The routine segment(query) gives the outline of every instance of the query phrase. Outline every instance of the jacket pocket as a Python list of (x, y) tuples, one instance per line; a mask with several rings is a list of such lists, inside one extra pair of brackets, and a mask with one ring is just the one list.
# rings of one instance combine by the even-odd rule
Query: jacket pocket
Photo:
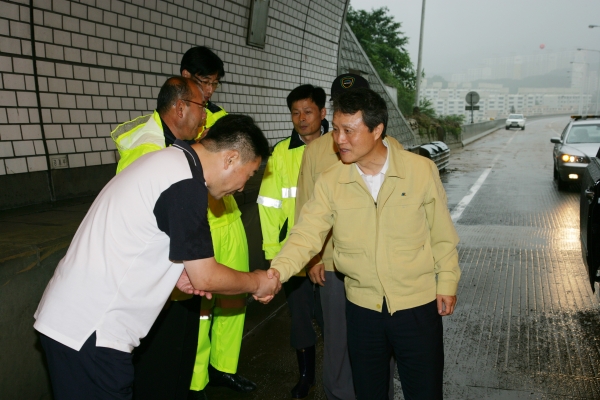
[(425, 240), (420, 240), (415, 242), (409, 243), (404, 243), (400, 244), (395, 247), (395, 251), (404, 251), (417, 250), (423, 248), (425, 244)]
[(334, 241), (333, 259), (337, 269), (343, 273), (354, 279), (356, 279), (358, 271), (368, 265), (369, 261), (365, 251), (360, 245), (356, 244), (346, 243), (337, 241), (337, 242)]
[(429, 246), (426, 243), (426, 239), (399, 243), (394, 248), (392, 255), (393, 259), (393, 263), (399, 265), (404, 271), (412, 271), (418, 275), (433, 270), (433, 260)]

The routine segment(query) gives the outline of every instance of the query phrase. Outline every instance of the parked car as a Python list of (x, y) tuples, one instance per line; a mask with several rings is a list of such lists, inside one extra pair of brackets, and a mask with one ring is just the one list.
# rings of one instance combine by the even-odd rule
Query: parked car
[(525, 130), (526, 119), (523, 114), (510, 114), (506, 120), (505, 127), (506, 130), (509, 130), (511, 128), (520, 128), (521, 130)]
[(557, 185), (559, 190), (566, 190), (571, 182), (580, 182), (584, 171), (590, 162), (590, 158), (595, 156), (600, 147), (600, 116), (573, 116), (563, 131), (560, 137), (551, 138), (551, 142), (555, 144), (553, 151), (554, 179), (557, 180)]
[(595, 291), (595, 282), (600, 282), (600, 175), (600, 149), (595, 157), (591, 158), (590, 162), (583, 174), (580, 197), (580, 234), (582, 254), (590, 282), (593, 291)]

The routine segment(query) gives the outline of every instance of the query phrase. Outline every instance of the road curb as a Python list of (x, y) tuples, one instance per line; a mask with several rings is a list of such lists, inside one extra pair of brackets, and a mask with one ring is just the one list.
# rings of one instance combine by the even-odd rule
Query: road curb
[(462, 143), (463, 147), (464, 147), (488, 135), (501, 129), (500, 127), (496, 127), (489, 130), (483, 132), (472, 137), (462, 141)]

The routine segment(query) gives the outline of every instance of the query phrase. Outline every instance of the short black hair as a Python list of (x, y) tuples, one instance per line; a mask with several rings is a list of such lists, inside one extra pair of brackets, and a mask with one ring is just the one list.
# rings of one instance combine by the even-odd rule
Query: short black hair
[(242, 162), (245, 163), (255, 160), (259, 155), (262, 159), (266, 159), (269, 155), (269, 144), (261, 129), (256, 125), (254, 121), (250, 116), (238, 114), (229, 114), (220, 118), (216, 122), (208, 131), (206, 135), (199, 141), (207, 150), (213, 152), (217, 152), (225, 150), (236, 150), (240, 152)]
[(156, 111), (161, 115), (167, 113), (171, 107), (177, 100), (184, 99), (189, 99), (194, 96), (190, 85), (193, 84), (198, 86), (196, 82), (187, 78), (179, 76), (174, 76), (167, 79), (161, 88), (158, 95)]
[(217, 74), (219, 80), (223, 78), (225, 74), (223, 61), (212, 51), (208, 47), (202, 46), (197, 46), (189, 49), (184, 55), (181, 61), (180, 73), (186, 70), (193, 76), (207, 76)]
[(378, 94), (371, 89), (363, 88), (356, 88), (344, 92), (334, 98), (333, 105), (333, 110), (334, 114), (338, 112), (345, 114), (354, 114), (361, 110), (363, 121), (368, 128), (371, 133), (378, 125), (383, 124), (384, 128), (381, 137), (385, 139), (388, 120), (388, 112), (385, 100)]
[(325, 90), (319, 87), (316, 87), (310, 84), (306, 84), (297, 87), (291, 91), (287, 97), (287, 104), (290, 111), (291, 111), (293, 103), (297, 101), (307, 99), (311, 99), (317, 106), (321, 110), (325, 107), (326, 97)]

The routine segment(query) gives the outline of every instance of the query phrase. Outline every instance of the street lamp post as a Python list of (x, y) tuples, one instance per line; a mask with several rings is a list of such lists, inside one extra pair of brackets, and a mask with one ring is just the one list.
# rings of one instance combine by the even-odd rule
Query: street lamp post
[[(580, 88), (579, 103), (578, 114), (581, 115), (583, 114), (583, 91), (584, 85), (587, 75), (588, 74), (581, 71), (577, 71), (581, 73), (581, 81)], [(589, 64), (585, 62), (578, 62), (572, 61), (571, 64)]]
[[(599, 63), (597, 67), (597, 72), (596, 99), (596, 106), (595, 115), (598, 115), (599, 110), (600, 96), (600, 50), (578, 48), (577, 50), (580, 51), (590, 51), (595, 52), (599, 54)], [(595, 25), (590, 25), (590, 28), (594, 26)]]
[(425, 10), (426, 0), (422, 0), (422, 10), (420, 31), (419, 48), (418, 54), (417, 75), (416, 86), (415, 103), (415, 107), (419, 107), (419, 94), (421, 81), (422, 69), (422, 59), (423, 37)]

